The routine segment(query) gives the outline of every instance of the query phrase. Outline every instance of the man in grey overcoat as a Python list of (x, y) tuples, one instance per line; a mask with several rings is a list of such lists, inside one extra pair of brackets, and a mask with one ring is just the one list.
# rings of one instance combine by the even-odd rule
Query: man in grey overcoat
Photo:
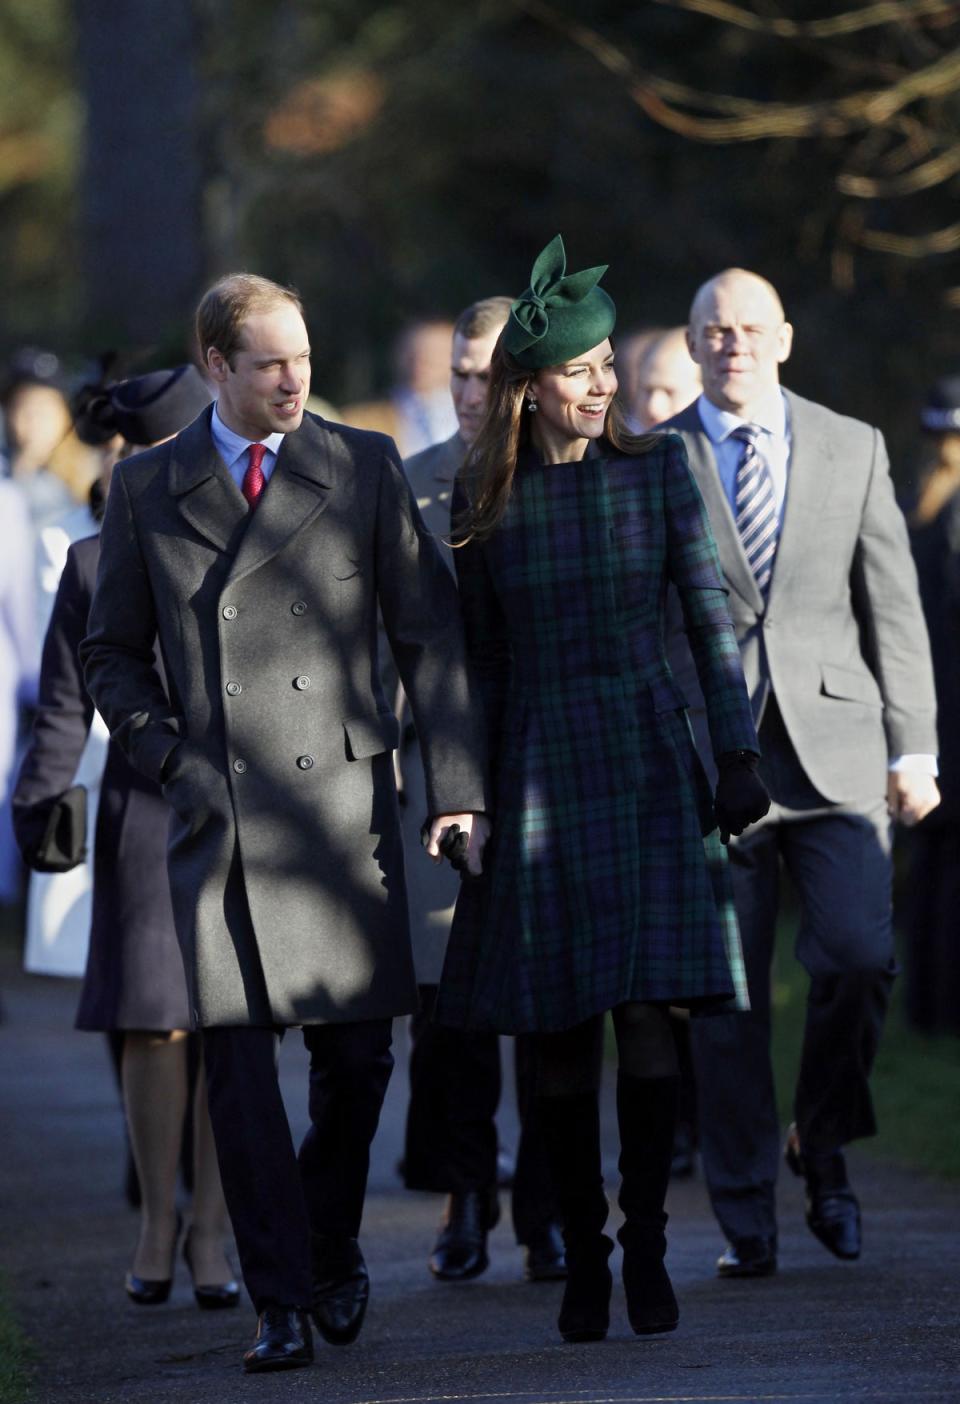
[[(115, 474), (103, 527), (99, 576), (83, 651), (90, 694), (134, 766), (161, 784), (174, 812), (167, 865), (193, 1013), (202, 1032), (212, 1121), (245, 1281), (259, 1315), (257, 1338), (244, 1358), (246, 1370), (290, 1368), (313, 1358), (307, 1310), (326, 1339), (341, 1344), (356, 1338), (366, 1305), (369, 1281), (357, 1241), (373, 1136), (391, 1067), (391, 1019), (417, 1009), (399, 819), (391, 758), (399, 728), (380, 686), (376, 643), (378, 606), (421, 739), (432, 858), (454, 823), (470, 837), (465, 862), (475, 872), (486, 833), (482, 730), (465, 669), (455, 588), (412, 498), (391, 440), (304, 414), (310, 379), (309, 337), (295, 293), (241, 273), (221, 279), (198, 307), (197, 338), (218, 402), (171, 442), (128, 461)], [(276, 1034), (299, 1024), (310, 1055), (310, 1131), (295, 1155), (276, 1077)], [(169, 703), (153, 668), (155, 638), (168, 673)]]
[[(798, 891), (801, 913), (795, 953), (811, 978), (787, 1159), (791, 1169), (805, 1177), (807, 1226), (839, 1258), (857, 1258), (861, 1245), (860, 1213), (841, 1149), (846, 1143), (876, 1131), (869, 1080), (895, 968), (891, 926), (890, 819), (915, 824), (937, 804), (935, 699), (928, 643), (904, 522), (895, 500), (881, 432), (781, 389), (778, 370), (791, 350), (792, 332), (775, 289), (758, 275), (733, 268), (711, 279), (695, 294), (688, 331), (688, 349), (704, 374), (701, 398), (662, 427), (681, 433), (716, 536), (763, 754), (760, 771), (773, 802), (767, 816), (731, 845), (730, 856), (752, 1011), (693, 1021), (693, 1046), (700, 1098), (703, 1163), (714, 1210), (729, 1242), (717, 1268), (723, 1277), (766, 1276), (777, 1268), (775, 1188), (780, 1142), (770, 1055), (770, 983), (781, 863)], [(699, 689), (682, 633), (674, 631), (670, 658), (688, 698), (702, 760), (712, 765)]]

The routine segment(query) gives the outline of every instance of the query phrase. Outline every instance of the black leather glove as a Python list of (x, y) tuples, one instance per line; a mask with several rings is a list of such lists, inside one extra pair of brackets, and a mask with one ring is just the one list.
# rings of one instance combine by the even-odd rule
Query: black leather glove
[(722, 754), (717, 758), (718, 778), (714, 804), (714, 811), (722, 843), (728, 843), (731, 835), (739, 835), (751, 824), (763, 817), (770, 809), (770, 798), (765, 786), (757, 771), (759, 756), (752, 751), (739, 750)]
[[(438, 845), (440, 852), (448, 861), (453, 869), (463, 876), (467, 875), (466, 853), (470, 836), (456, 824), (452, 824), (447, 829)], [(421, 844), (426, 848), (429, 843), (431, 826), (428, 820), (421, 829)]]

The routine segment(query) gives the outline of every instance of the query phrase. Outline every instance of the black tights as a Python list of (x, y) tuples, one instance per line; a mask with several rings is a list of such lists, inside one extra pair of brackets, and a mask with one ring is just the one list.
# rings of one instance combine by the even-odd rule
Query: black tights
[[(596, 1015), (585, 1022), (561, 1032), (536, 1035), (536, 1091), (539, 1096), (553, 1097), (599, 1090), (602, 1063), (604, 1015)], [(612, 1010), (620, 1072), (644, 1079), (675, 1077), (680, 1073), (667, 1007), (635, 1001), (622, 1004)]]

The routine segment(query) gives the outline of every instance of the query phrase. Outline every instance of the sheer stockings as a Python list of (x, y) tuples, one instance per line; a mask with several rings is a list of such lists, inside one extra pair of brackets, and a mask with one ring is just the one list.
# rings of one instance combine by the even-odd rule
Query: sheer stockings
[[(563, 1032), (536, 1035), (536, 1091), (539, 1096), (550, 1097), (598, 1091), (603, 1052), (603, 1016), (599, 1015)], [(640, 1002), (628, 1002), (614, 1008), (612, 1015), (618, 1051), (618, 1064), (621, 1072), (637, 1078), (676, 1077), (680, 1071), (667, 1008)]]

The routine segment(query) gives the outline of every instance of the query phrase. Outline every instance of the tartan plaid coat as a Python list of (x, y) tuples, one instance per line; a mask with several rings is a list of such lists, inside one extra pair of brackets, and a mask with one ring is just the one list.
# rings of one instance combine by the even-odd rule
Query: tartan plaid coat
[[(676, 584), (706, 704), (714, 753), (759, 749), (713, 536), (679, 436), (670, 434), (638, 458), (620, 455), (604, 444), (579, 463), (545, 465), (522, 457), (505, 516), (493, 536), (455, 551), (468, 650), (483, 687), (495, 772), (494, 826), (481, 879), (464, 880), (458, 900), (435, 1015), (442, 1023), (511, 1033), (562, 1030), (628, 1000), (661, 1001), (692, 1007), (746, 1007), (745, 981), (726, 857), (712, 816), (712, 799), (663, 647), (667, 582)], [(463, 485), (457, 481), (453, 513), (467, 505)]]

